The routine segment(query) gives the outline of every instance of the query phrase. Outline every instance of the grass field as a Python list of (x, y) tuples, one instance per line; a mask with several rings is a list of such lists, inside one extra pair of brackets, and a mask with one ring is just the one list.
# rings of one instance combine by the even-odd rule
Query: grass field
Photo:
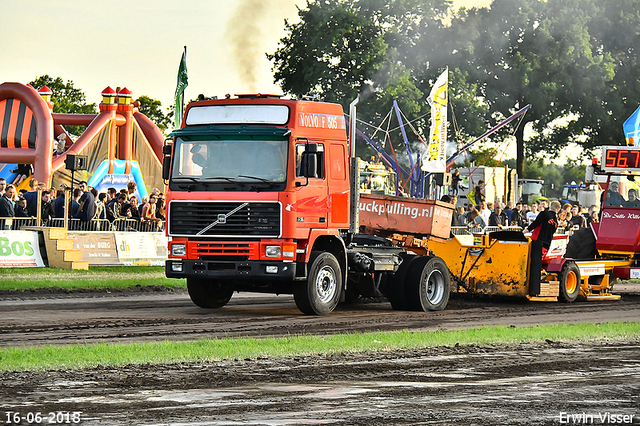
[(124, 288), (138, 286), (160, 285), (170, 287), (186, 287), (186, 279), (169, 279), (165, 277), (163, 266), (156, 267), (142, 266), (129, 267), (125, 266), (115, 267), (92, 267), (87, 271), (68, 270), (53, 268), (0, 268), (0, 290), (21, 290), (50, 287), (56, 287), (66, 289), (79, 289)]
[(56, 369), (73, 369), (146, 363), (161, 364), (184, 362), (204, 362), (228, 359), (241, 359), (263, 357), (284, 357), (338, 353), (349, 353), (463, 345), (476, 345), (589, 341), (637, 341), (640, 337), (640, 323), (604, 323), (584, 325), (555, 325), (517, 328), (504, 326), (455, 331), (417, 332), (406, 331), (339, 334), (326, 336), (292, 336), (269, 339), (241, 338), (214, 340), (201, 340), (190, 342), (168, 342), (121, 344), (96, 344), (0, 349), (0, 371), (10, 371)]

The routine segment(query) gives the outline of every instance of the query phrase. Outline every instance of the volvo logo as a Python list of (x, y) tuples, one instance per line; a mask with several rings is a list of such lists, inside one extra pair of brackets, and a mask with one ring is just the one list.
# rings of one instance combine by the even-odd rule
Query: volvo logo
[(225, 224), (228, 217), (234, 214), (249, 204), (247, 201), (234, 209), (230, 211), (226, 214), (217, 214), (217, 220), (213, 222), (201, 230), (195, 235), (202, 235), (210, 229), (218, 224)]

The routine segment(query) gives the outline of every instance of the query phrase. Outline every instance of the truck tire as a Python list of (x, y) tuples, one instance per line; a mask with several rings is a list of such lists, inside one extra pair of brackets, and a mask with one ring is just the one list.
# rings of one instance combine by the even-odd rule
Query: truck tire
[(429, 256), (420, 256), (412, 261), (408, 270), (405, 282), (405, 296), (407, 309), (419, 311), (437, 311), (442, 310), (447, 306), (450, 294), (450, 274), (447, 266), (441, 258)]
[(232, 287), (223, 285), (216, 280), (199, 278), (187, 278), (187, 287), (189, 295), (194, 304), (203, 308), (212, 308), (216, 309), (224, 306), (228, 303), (232, 296), (234, 291)]
[(578, 297), (580, 293), (581, 281), (580, 271), (577, 265), (573, 262), (569, 261), (564, 264), (560, 274), (559, 295), (558, 300), (564, 302), (574, 302)]
[(405, 292), (405, 277), (410, 263), (417, 257), (406, 253), (401, 253), (400, 256), (403, 260), (398, 269), (394, 274), (385, 274), (382, 279), (381, 287), (381, 291), (390, 303), (393, 310), (407, 310)]
[(332, 312), (339, 302), (342, 290), (342, 274), (339, 263), (333, 254), (326, 252), (313, 252), (310, 258), (307, 281), (300, 283), (296, 283), (294, 290), (294, 298), (296, 305), (301, 312), (308, 315), (326, 315)]

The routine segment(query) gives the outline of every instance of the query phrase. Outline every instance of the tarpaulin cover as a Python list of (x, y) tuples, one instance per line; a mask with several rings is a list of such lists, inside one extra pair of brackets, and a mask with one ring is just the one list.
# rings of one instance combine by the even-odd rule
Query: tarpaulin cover
[(625, 134), (625, 138), (628, 146), (640, 146), (640, 107), (623, 123), (623, 129)]

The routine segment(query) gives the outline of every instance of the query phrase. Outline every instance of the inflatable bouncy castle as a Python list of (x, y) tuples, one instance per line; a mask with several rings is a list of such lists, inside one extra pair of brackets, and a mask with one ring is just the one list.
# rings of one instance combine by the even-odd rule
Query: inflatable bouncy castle
[[(99, 191), (105, 191), (107, 187), (124, 188), (130, 180), (136, 182), (139, 197), (145, 196), (150, 188), (163, 186), (161, 171), (162, 148), (164, 137), (159, 128), (144, 115), (137, 111), (132, 102), (132, 94), (126, 87), (117, 92), (108, 86), (103, 92), (98, 114), (69, 114), (53, 113), (52, 92), (45, 86), (36, 91), (32, 86), (15, 83), (2, 83), (0, 87), (0, 175), (10, 183), (15, 181), (17, 165), (32, 165), (33, 177), (47, 186), (64, 184), (71, 185), (71, 172), (66, 169), (65, 161), (69, 155), (83, 155), (87, 157), (86, 170), (74, 174), (74, 186), (81, 180), (85, 180)], [(65, 129), (65, 125), (86, 126), (84, 132), (75, 140)], [(28, 176), (20, 187), (25, 187)]]

